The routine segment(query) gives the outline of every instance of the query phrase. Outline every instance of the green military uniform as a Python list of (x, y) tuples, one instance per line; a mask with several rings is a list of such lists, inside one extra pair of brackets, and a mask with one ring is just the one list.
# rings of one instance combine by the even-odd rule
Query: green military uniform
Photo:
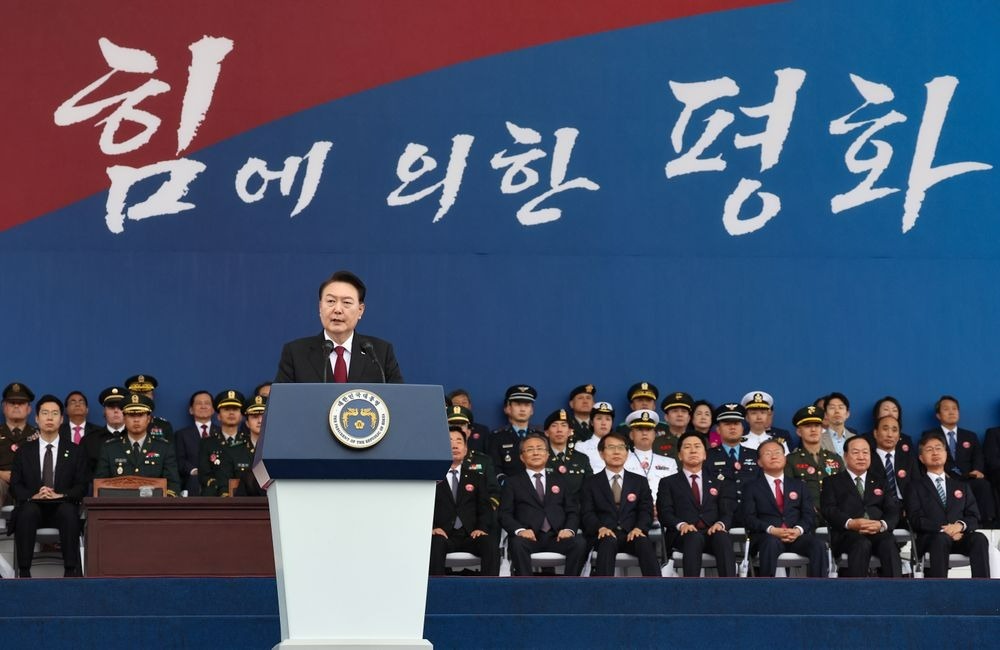
[(820, 495), (823, 482), (826, 478), (843, 470), (845, 466), (843, 459), (835, 453), (822, 448), (815, 457), (804, 448), (800, 447), (786, 456), (785, 476), (799, 479), (805, 482), (812, 498), (816, 513), (817, 526), (825, 526), (826, 523), (819, 511)]
[(230, 493), (229, 484), (230, 479), (241, 479), (244, 473), (252, 467), (255, 450), (255, 446), (248, 436), (242, 439), (238, 434), (233, 444), (220, 447), (217, 453), (221, 454), (221, 465), (212, 465), (216, 470), (213, 484), (216, 488), (220, 496), (234, 496)]
[(175, 451), (172, 444), (146, 436), (138, 454), (134, 453), (131, 439), (126, 435), (121, 438), (112, 438), (104, 443), (94, 476), (98, 478), (111, 478), (123, 476), (138, 476), (150, 478), (167, 478), (167, 496), (176, 496), (180, 489), (180, 481)]
[(38, 430), (27, 422), (18, 434), (14, 432), (6, 422), (0, 426), (0, 470), (7, 471), (11, 471), (14, 457), (18, 447), (25, 443), (35, 439), (38, 435)]
[(558, 474), (562, 479), (569, 493), (578, 499), (584, 483), (594, 474), (589, 459), (586, 454), (576, 452), (572, 447), (568, 447), (565, 453), (557, 454), (550, 449), (550, 455), (547, 465), (548, 470), (552, 473)]
[[(128, 390), (134, 393), (144, 394), (152, 400), (152, 391), (158, 387), (158, 381), (151, 375), (145, 375), (141, 374), (130, 377), (125, 381), (125, 385)], [(147, 431), (148, 435), (156, 439), (160, 439), (169, 443), (174, 443), (174, 431), (171, 423), (167, 420), (158, 416), (153, 416)]]
[(447, 416), (449, 428), (456, 431), (461, 430), (466, 439), (467, 447), (467, 453), (462, 465), (467, 469), (484, 475), (490, 501), (493, 511), (497, 510), (499, 503), (500, 489), (496, 473), (495, 465), (491, 456), (487, 453), (473, 449), (469, 445), (469, 440), (472, 434), (471, 428), (473, 424), (473, 413), (465, 407), (454, 405), (447, 408)]
[[(589, 418), (589, 414), (587, 420), (580, 422), (573, 413), (569, 421), (572, 431), (571, 439), (577, 442), (582, 442), (593, 437), (593, 430)], [(577, 387), (572, 390), (569, 395), (570, 404), (579, 394), (586, 394), (596, 398), (596, 387), (592, 384), (586, 384)]]
[[(232, 463), (242, 460), (247, 467), (252, 460), (252, 454), (247, 446), (250, 441), (247, 433), (239, 428), (234, 436), (228, 437), (220, 430), (201, 440), (199, 446), (198, 473), (202, 496), (225, 496), (229, 495), (228, 478), (239, 478), (239, 475), (228, 475), (223, 468), (228, 457), (232, 457)], [(219, 393), (214, 400), (215, 411), (233, 407), (244, 410), (244, 397), (239, 391), (230, 390)], [(250, 461), (245, 460), (249, 453)]]

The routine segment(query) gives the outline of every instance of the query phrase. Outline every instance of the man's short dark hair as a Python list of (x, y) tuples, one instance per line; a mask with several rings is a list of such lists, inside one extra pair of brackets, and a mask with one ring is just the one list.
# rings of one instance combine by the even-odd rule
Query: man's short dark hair
[(947, 442), (942, 432), (938, 431), (930, 431), (922, 437), (918, 443), (918, 454), (922, 452), (926, 443), (932, 440), (936, 440), (942, 443), (947, 451)]
[(89, 403), (87, 398), (83, 392), (78, 390), (73, 390), (68, 393), (65, 398), (65, 403), (68, 403), (73, 396), (78, 395), (81, 397), (85, 405), (89, 408)]
[(251, 398), (260, 395), (261, 388), (262, 389), (270, 386), (274, 383), (270, 381), (266, 381), (259, 384), (254, 388)]
[(613, 430), (612, 430), (600, 439), (597, 446), (599, 452), (604, 451), (606, 442), (610, 437), (616, 439), (627, 446), (628, 448), (629, 442), (623, 433)]
[(523, 451), (523, 446), (530, 440), (539, 440), (545, 443), (547, 449), (548, 447), (548, 439), (543, 434), (533, 431), (528, 433), (525, 437), (520, 440), (518, 447), (519, 452)]
[(830, 400), (837, 399), (841, 401), (849, 411), (850, 409), (850, 403), (848, 398), (843, 393), (837, 392), (830, 392), (825, 398), (825, 405), (829, 404)]
[(214, 397), (209, 391), (205, 390), (197, 390), (190, 396), (189, 401), (189, 408), (193, 408), (194, 402), (197, 396), (204, 394), (208, 395), (213, 405), (213, 412), (214, 410)]
[(471, 403), (471, 397), (469, 393), (466, 389), (462, 388), (457, 388), (449, 392), (446, 396), (446, 403), (451, 406), (452, 400), (456, 397), (463, 396), (467, 398)]
[(35, 410), (36, 416), (40, 411), (42, 404), (53, 403), (57, 405), (61, 416), (64, 412), (64, 406), (62, 401), (54, 395), (50, 394), (44, 395), (35, 402)]
[(784, 445), (776, 439), (772, 438), (768, 438), (761, 442), (757, 450), (759, 455), (761, 450), (765, 445), (772, 444), (778, 446), (784, 453)]
[(318, 298), (322, 300), (324, 290), (330, 283), (339, 282), (347, 283), (355, 287), (359, 295), (359, 303), (364, 303), (366, 295), (366, 287), (362, 280), (356, 275), (349, 271), (343, 270), (339, 270), (333, 274), (320, 285), (318, 292)]
[(872, 445), (867, 438), (860, 436), (852, 436), (845, 441), (844, 449), (846, 454), (849, 450), (852, 443), (855, 440), (864, 442), (871, 449)]
[(942, 402), (947, 401), (951, 401), (955, 403), (956, 407), (960, 409), (959, 401), (956, 397), (949, 395), (942, 395), (935, 403), (935, 413), (939, 413)]

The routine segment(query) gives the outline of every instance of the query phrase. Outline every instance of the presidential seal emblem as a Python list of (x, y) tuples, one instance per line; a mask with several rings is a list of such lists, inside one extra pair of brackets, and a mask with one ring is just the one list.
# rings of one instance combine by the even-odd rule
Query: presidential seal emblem
[(335, 399), (329, 414), (329, 422), (332, 434), (339, 442), (348, 447), (356, 449), (368, 448), (380, 442), (388, 432), (390, 421), (390, 413), (383, 399), (377, 394), (371, 391), (360, 389), (354, 389), (343, 393)]

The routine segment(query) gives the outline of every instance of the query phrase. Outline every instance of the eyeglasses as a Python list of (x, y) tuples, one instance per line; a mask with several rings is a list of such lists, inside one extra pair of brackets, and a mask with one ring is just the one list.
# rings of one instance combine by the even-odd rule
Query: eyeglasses
[(57, 417), (62, 414), (59, 410), (53, 410), (45, 409), (47, 410), (42, 410), (38, 412), (38, 416), (44, 416), (48, 417), (49, 416)]

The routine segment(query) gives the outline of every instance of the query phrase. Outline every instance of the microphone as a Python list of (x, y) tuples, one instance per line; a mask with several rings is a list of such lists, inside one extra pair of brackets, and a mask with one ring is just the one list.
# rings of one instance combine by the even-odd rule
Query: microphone
[(363, 354), (369, 357), (373, 360), (380, 371), (381, 377), (381, 383), (386, 383), (386, 379), (383, 367), (375, 355), (373, 346), (370, 341), (363, 341), (361, 344), (361, 350)]
[(324, 339), (323, 348), (325, 355), (323, 371), (323, 383), (327, 383), (327, 375), (329, 367), (329, 355), (333, 352), (335, 345), (330, 339)]

